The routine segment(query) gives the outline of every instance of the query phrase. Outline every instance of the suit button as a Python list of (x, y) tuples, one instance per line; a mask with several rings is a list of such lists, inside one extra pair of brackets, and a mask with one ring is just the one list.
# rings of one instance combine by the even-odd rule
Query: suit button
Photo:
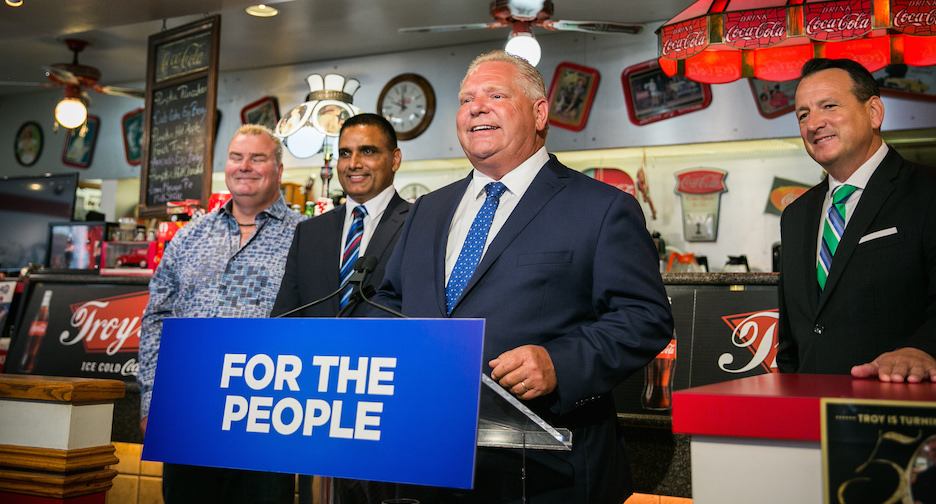
[(818, 324), (814, 326), (814, 333), (818, 335), (821, 335), (824, 329), (825, 328), (821, 325), (818, 325)]

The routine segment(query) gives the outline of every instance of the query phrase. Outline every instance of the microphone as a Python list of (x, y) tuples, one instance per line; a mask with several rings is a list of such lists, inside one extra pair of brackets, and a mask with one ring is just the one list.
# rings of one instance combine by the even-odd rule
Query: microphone
[[(360, 286), (366, 276), (376, 268), (377, 259), (365, 256), (357, 258), (352, 265), (354, 272), (347, 283), (355, 282), (358, 286), (358, 290), (360, 290)], [(305, 309), (322, 303), (341, 293), (344, 289), (346, 285), (342, 285), (335, 291), (322, 298), (318, 299), (271, 318), (279, 318), (288, 316)], [(365, 267), (369, 265), (369, 271), (365, 271)], [(351, 301), (345, 306), (352, 306)], [(352, 290), (352, 296), (354, 296), (354, 290)]]
[[(369, 256), (364, 256), (357, 259), (352, 266), (354, 271), (349, 278), (348, 284), (352, 286), (352, 292), (348, 302), (338, 313), (335, 317), (339, 318), (344, 316), (352, 310), (360, 301), (364, 296), (364, 292), (361, 287), (368, 275), (375, 270), (378, 263), (377, 258)], [(375, 293), (375, 289), (371, 287), (371, 291)]]

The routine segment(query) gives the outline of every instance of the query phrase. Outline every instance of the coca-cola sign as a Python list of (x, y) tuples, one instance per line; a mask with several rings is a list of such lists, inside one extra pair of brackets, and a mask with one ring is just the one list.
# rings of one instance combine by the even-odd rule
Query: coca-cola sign
[(663, 27), (660, 32), (661, 56), (672, 59), (684, 59), (695, 55), (703, 51), (708, 44), (708, 25), (707, 18), (703, 17)]
[(695, 170), (684, 171), (676, 174), (678, 183), (675, 192), (693, 194), (701, 194), (718, 193), (726, 191), (724, 180), (727, 172), (711, 169), (699, 169)]
[(814, 3), (804, 5), (803, 17), (805, 34), (811, 39), (821, 41), (837, 41), (854, 39), (869, 33), (872, 29), (873, 10), (871, 0), (842, 0), (844, 1)]
[(784, 40), (787, 36), (786, 8), (773, 8), (748, 11), (732, 12), (724, 14), (724, 34), (723, 41), (727, 45), (741, 49), (754, 49), (771, 46)]
[(71, 328), (63, 331), (59, 336), (59, 342), (66, 347), (82, 342), (86, 353), (104, 353), (110, 357), (119, 352), (137, 352), (139, 345), (140, 321), (149, 296), (146, 292), (130, 294), (71, 304), (72, 316), (69, 323)]
[(748, 372), (759, 367), (768, 373), (777, 372), (776, 356), (778, 349), (777, 329), (779, 318), (779, 309), (774, 309), (757, 312), (723, 316), (724, 322), (732, 328), (731, 339), (731, 344), (738, 348), (745, 348), (751, 351), (752, 356), (750, 360), (746, 362), (734, 363), (735, 357), (730, 353), (723, 353), (718, 360), (718, 368), (725, 372), (735, 374)]
[(892, 26), (895, 29), (910, 35), (929, 36), (936, 34), (936, 0), (891, 0)]

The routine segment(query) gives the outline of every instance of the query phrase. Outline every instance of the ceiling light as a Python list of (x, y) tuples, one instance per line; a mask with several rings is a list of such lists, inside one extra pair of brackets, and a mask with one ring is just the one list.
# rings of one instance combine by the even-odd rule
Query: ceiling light
[(251, 15), (257, 17), (270, 17), (274, 16), (278, 14), (278, 10), (270, 6), (262, 4), (247, 7), (246, 12)]
[(531, 65), (535, 66), (539, 63), (541, 56), (541, 50), (540, 46), (530, 30), (529, 23), (516, 23), (508, 39), (505, 49), (507, 53), (527, 60)]
[(5, 0), (6, 4), (13, 7), (18, 7), (22, 5), (23, 4), (23, 0)]
[(80, 99), (72, 97), (66, 97), (58, 103), (55, 109), (55, 118), (64, 128), (72, 129), (77, 127), (84, 123), (87, 117), (87, 109)]

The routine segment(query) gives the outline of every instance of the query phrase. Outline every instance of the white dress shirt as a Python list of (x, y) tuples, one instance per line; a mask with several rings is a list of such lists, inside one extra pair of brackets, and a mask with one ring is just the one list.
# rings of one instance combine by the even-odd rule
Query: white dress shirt
[[(445, 266), (445, 278), (447, 283), (469, 231), (472, 223), (486, 200), (485, 186), (494, 180), (475, 169), (472, 173), (472, 179), (457, 208), (450, 226), (446, 249)], [(489, 245), (506, 221), (539, 171), (550, 159), (545, 147), (543, 147), (514, 169), (509, 172), (499, 180), (508, 188), (501, 196), (490, 228), (482, 255), (486, 252)]]
[[(363, 219), (363, 233), (359, 248), (359, 257), (364, 257), (367, 246), (380, 220), (395, 192), (395, 187), (392, 185), (383, 190), (383, 191), (363, 204), (367, 212)], [(353, 220), (353, 209), (361, 204), (355, 202), (352, 198), (348, 197), (345, 204), (345, 211), (344, 222), (339, 252), (339, 257), (343, 253), (346, 239)]]

